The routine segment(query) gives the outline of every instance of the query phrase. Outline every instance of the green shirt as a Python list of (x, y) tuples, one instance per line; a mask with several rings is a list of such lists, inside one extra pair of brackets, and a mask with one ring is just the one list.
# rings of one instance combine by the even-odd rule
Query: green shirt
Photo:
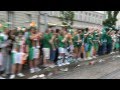
[(112, 37), (109, 35), (107, 35), (107, 43), (110, 44), (112, 43)]
[(107, 36), (106, 32), (102, 34), (100, 40), (102, 43), (105, 42), (107, 42)]
[(87, 43), (91, 45), (92, 45), (92, 42), (91, 42), (93, 39), (93, 37), (89, 35), (87, 38)]
[(43, 41), (42, 40), (43, 46), (43, 48), (51, 48), (51, 44), (49, 42), (51, 38), (52, 34), (44, 34)]
[(26, 43), (31, 49), (32, 45), (32, 41), (30, 39), (31, 34), (32, 33), (28, 32), (28, 36), (26, 40)]
[(53, 34), (54, 33), (50, 33), (49, 35), (51, 39), (53, 35)]
[(78, 46), (77, 42), (78, 40), (78, 36), (76, 34), (73, 38), (73, 43), (75, 48), (76, 47)]
[(84, 37), (84, 33), (80, 34), (80, 39), (83, 39)]
[(60, 35), (58, 37), (58, 43), (59, 41), (58, 46), (64, 48), (66, 47), (64, 46), (66, 46), (64, 42), (61, 41), (64, 39), (64, 36)]
[(1, 34), (0, 36), (0, 42), (3, 42), (4, 40), (4, 38)]

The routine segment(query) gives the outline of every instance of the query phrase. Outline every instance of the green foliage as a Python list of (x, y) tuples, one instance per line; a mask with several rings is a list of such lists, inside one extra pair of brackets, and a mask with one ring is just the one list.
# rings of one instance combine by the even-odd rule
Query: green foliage
[(103, 20), (103, 25), (111, 28), (115, 28), (115, 27), (117, 20), (117, 16), (119, 13), (119, 11), (107, 11), (108, 18), (104, 21)]
[(61, 15), (61, 17), (59, 18), (62, 22), (63, 25), (69, 25), (67, 26), (72, 25), (73, 25), (74, 17), (75, 16), (73, 11), (60, 11)]

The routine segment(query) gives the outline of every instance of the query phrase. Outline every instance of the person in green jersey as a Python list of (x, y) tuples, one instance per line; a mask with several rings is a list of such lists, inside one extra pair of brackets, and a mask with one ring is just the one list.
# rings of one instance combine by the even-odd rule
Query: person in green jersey
[(39, 56), (39, 50), (37, 46), (37, 40), (41, 39), (40, 38), (36, 32), (36, 28), (35, 27), (32, 27), (31, 29), (30, 27), (30, 31), (28, 35), (28, 40), (27, 38), (26, 42), (29, 48), (28, 52), (29, 50), (28, 55), (28, 56), (30, 64), (30, 73), (32, 73), (40, 71), (40, 70), (42, 70), (37, 67), (38, 63), (37, 65), (38, 60), (37, 59)]
[(100, 55), (104, 55), (106, 53), (107, 49), (107, 32), (106, 31), (108, 30), (103, 30), (101, 33), (100, 37), (100, 41), (101, 45)]
[(93, 33), (93, 44), (94, 50), (94, 54), (93, 58), (97, 58), (96, 57), (98, 51), (99, 46), (99, 42), (98, 38), (99, 40), (98, 36), (99, 38), (98, 31), (96, 29)]
[(81, 42), (81, 46), (80, 50), (82, 55), (83, 60), (87, 60), (86, 59), (85, 46), (84, 39), (85, 41), (85, 32), (86, 34), (85, 29), (82, 29), (82, 33), (80, 35)]
[[(26, 54), (24, 53), (23, 46), (25, 45), (25, 38), (23, 37), (23, 33), (22, 32), (18, 32), (18, 35), (16, 36), (15, 41), (16, 42), (16, 50), (15, 50), (15, 47), (13, 47), (14, 51), (12, 52), (12, 74), (10, 75), (10, 79), (14, 79), (16, 75), (16, 73), (17, 73), (17, 76), (22, 77), (26, 76), (22, 73), (22, 67), (23, 67), (23, 57)], [(16, 72), (17, 71), (17, 72)]]
[(87, 55), (87, 59), (92, 59), (92, 51), (93, 43), (92, 39), (93, 41), (92, 33), (90, 31), (87, 36), (85, 41), (86, 43), (86, 49), (87, 53), (86, 51)]
[(74, 56), (76, 60), (79, 58), (79, 49), (80, 51), (79, 47), (80, 49), (80, 44), (78, 44), (82, 41), (80, 41), (78, 35), (78, 31), (75, 31), (73, 36), (73, 40), (74, 50)]
[[(2, 51), (3, 45), (2, 44), (4, 41), (4, 39), (2, 31), (0, 33), (0, 72), (4, 71), (3, 70), (3, 55)], [(0, 79), (6, 79), (1, 76), (3, 75), (0, 75)]]
[(44, 57), (43, 62), (45, 67), (47, 66), (51, 66), (49, 65), (50, 55), (50, 50), (51, 46), (50, 41), (52, 37), (52, 36), (49, 30), (46, 30), (46, 32), (44, 34), (42, 42), (43, 46), (43, 59)]
[(66, 49), (67, 35), (66, 36), (67, 32), (68, 31), (65, 31), (61, 30), (59, 35), (58, 36), (58, 52), (59, 50), (58, 63), (57, 61), (58, 66), (60, 66), (64, 65), (65, 57)]

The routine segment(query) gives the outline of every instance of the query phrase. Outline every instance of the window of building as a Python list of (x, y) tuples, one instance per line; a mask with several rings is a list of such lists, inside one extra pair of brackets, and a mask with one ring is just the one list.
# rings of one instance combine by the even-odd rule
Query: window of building
[(78, 20), (79, 18), (79, 13), (77, 12), (75, 12), (75, 19)]
[(92, 18), (92, 23), (95, 23), (95, 18)]
[(96, 19), (98, 16), (99, 15), (96, 15)]
[(86, 21), (86, 15), (83, 20)]
[(93, 21), (91, 16), (90, 18), (90, 22), (92, 22)]
[(32, 15), (30, 14), (26, 14), (27, 20), (28, 22), (32, 22)]
[(82, 15), (79, 15), (79, 19), (81, 22), (82, 18)]
[(89, 13), (85, 12), (85, 16), (86, 15)]
[(91, 13), (89, 13), (89, 16), (91, 16)]
[(88, 18), (88, 22), (90, 22), (90, 15)]

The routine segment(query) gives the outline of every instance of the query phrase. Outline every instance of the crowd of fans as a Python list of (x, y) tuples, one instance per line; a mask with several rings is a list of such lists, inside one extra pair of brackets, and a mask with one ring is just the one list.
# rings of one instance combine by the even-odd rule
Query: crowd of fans
[(61, 66), (70, 64), (71, 62), (75, 62), (85, 60), (89, 60), (95, 58), (96, 58), (101, 55), (110, 54), (114, 53), (119, 50), (120, 46), (120, 31), (118, 30), (113, 30), (109, 28), (103, 28), (102, 30), (91, 28), (92, 29), (87, 28), (71, 29), (65, 29), (67, 28), (52, 30), (54, 29), (49, 28), (43, 33), (38, 30), (34, 27), (30, 27), (29, 29), (25, 28), (19, 28), (12, 30), (7, 29), (9, 28), (4, 28), (4, 30), (0, 32), (0, 72), (2, 72), (0, 75), (0, 79), (4, 79), (3, 77), (7, 75), (10, 75), (9, 79), (13, 79), (17, 76), (22, 77), (26, 76), (22, 73), (23, 69), (23, 66), (27, 63), (28, 67), (29, 65), (30, 73), (40, 72), (38, 71), (42, 70), (38, 67), (41, 65), (46, 67), (50, 67), (52, 68), (56, 66), (62, 67)]

